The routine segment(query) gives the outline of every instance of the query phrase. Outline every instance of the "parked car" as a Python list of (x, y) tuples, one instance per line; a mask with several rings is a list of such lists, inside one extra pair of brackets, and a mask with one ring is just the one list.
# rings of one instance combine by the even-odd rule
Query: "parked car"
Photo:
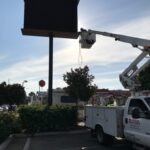
[(4, 108), (0, 107), (0, 112), (4, 110), (2, 109)]
[(3, 111), (8, 111), (9, 107), (9, 105), (5, 104), (4, 103), (1, 107), (3, 108)]
[(17, 105), (13, 104), (14, 105), (9, 105), (9, 107), (8, 111), (16, 111), (17, 107)]

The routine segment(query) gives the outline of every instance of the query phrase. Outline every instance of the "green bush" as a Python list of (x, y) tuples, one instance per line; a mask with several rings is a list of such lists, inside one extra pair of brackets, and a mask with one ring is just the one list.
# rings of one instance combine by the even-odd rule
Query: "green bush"
[(18, 115), (16, 114), (18, 113), (6, 112), (1, 112), (0, 115), (0, 143), (7, 138), (10, 134), (20, 132), (21, 130), (21, 128)]
[(50, 106), (52, 107), (44, 106), (23, 106), (19, 108), (19, 113), (22, 126), (27, 132), (32, 133), (38, 132), (53, 131), (62, 131), (71, 129), (77, 126), (77, 111), (76, 107), (64, 106)]

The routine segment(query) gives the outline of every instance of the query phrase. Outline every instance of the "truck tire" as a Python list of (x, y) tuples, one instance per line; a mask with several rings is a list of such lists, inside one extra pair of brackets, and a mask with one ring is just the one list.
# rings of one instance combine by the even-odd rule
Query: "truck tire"
[(99, 126), (96, 128), (96, 134), (97, 140), (99, 144), (106, 144), (106, 140), (105, 133), (104, 133), (102, 128)]
[(91, 129), (90, 132), (91, 137), (94, 138), (96, 137), (96, 130), (95, 129)]
[(98, 126), (96, 129), (96, 135), (98, 143), (104, 145), (111, 145), (113, 143), (114, 137), (104, 133), (103, 129), (101, 128), (103, 127)]

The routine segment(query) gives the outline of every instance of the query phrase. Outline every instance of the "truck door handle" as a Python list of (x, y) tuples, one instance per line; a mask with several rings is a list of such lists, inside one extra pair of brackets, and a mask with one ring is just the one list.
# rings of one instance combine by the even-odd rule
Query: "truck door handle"
[(128, 124), (128, 118), (125, 118), (125, 123)]

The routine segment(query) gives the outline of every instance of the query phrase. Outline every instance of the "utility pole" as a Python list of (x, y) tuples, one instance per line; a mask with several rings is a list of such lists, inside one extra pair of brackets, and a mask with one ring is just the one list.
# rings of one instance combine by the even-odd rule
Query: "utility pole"
[(49, 72), (48, 87), (48, 105), (52, 105), (53, 97), (53, 37), (51, 34), (49, 37)]

